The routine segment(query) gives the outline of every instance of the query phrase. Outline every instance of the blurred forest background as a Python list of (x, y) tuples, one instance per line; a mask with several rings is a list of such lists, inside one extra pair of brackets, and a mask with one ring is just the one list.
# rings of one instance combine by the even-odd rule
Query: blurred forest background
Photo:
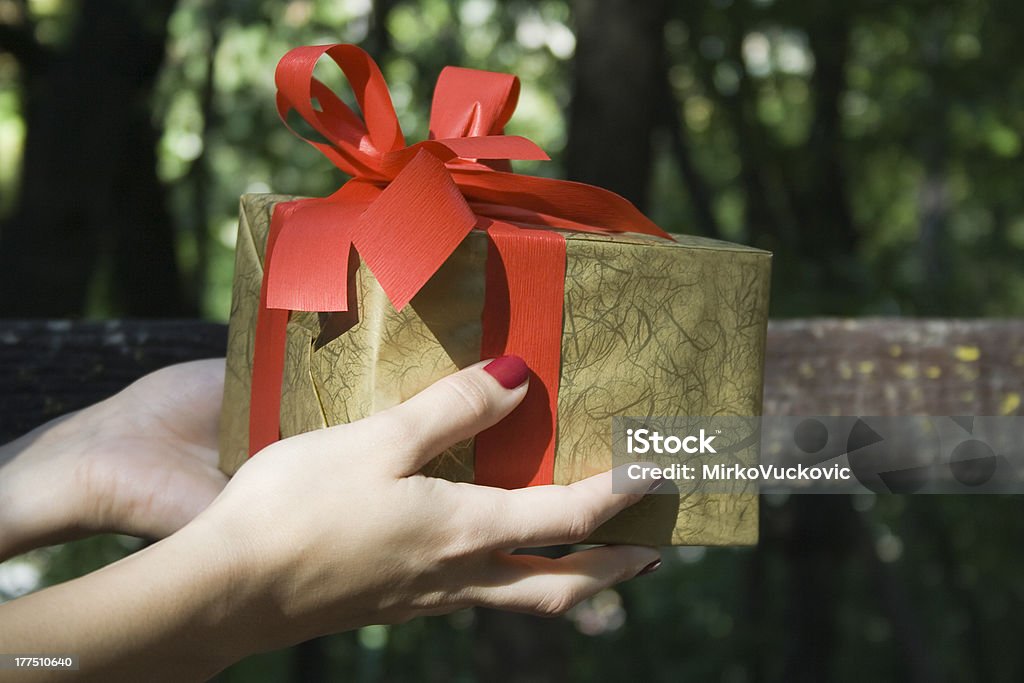
[[(517, 171), (589, 181), (621, 192), (667, 229), (748, 243), (774, 251), (773, 316), (872, 315), (999, 316), (1024, 314), (1024, 168), (1024, 67), (1020, 43), (1024, 6), (1019, 0), (709, 0), (705, 2), (598, 0), (0, 0), (0, 317), (198, 317), (225, 321), (229, 307), (238, 196), (248, 191), (327, 195), (345, 180), (328, 162), (282, 127), (274, 110), (273, 66), (288, 48), (311, 43), (358, 42), (381, 63), (408, 140), (423, 139), (433, 82), (446, 63), (517, 73), (524, 92), (508, 132), (527, 135), (553, 156), (552, 163), (519, 163)], [(790, 531), (801, 510), (790, 501), (765, 501), (764, 540), (757, 549), (685, 548), (666, 552), (666, 566), (657, 574), (600, 595), (558, 621), (496, 620), (492, 612), (471, 611), (396, 627), (373, 627), (251, 659), (223, 674), (222, 680), (316, 680), (335, 675), (354, 681), (546, 680), (1024, 680), (1019, 634), (1024, 632), (1024, 517), (1016, 498), (834, 498), (814, 503), (848, 526)], [(84, 571), (136, 547), (132, 540), (114, 538), (37, 553), (0, 578), (7, 595)]]

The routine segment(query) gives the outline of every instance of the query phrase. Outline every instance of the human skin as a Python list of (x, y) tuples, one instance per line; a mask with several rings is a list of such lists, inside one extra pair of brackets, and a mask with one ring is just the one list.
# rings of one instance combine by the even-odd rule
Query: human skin
[[(216, 424), (223, 374), (223, 360), (186, 364), (151, 375), (109, 400), (42, 428), (0, 451), (0, 557), (37, 545), (101, 530), (115, 530), (166, 538), (97, 572), (0, 605), (0, 640), (6, 653), (78, 654), (83, 680), (203, 680), (249, 654), (290, 645), (323, 634), (482, 606), (546, 615), (558, 615), (585, 598), (657, 564), (657, 550), (638, 546), (601, 546), (556, 559), (510, 553), (512, 549), (581, 542), (604, 520), (644, 497), (643, 482), (633, 493), (613, 494), (609, 472), (566, 486), (546, 486), (510, 491), (426, 477), (418, 471), (439, 452), (497, 422), (522, 400), (528, 384), (506, 389), (479, 364), (445, 378), (404, 403), (363, 420), (285, 439), (259, 452), (226, 484), (216, 468)], [(16, 680), (58, 679), (63, 672), (0, 671)], [(115, 496), (98, 504), (94, 497)]]
[(0, 448), (0, 560), (39, 545), (66, 541), (107, 530), (151, 538), (162, 538), (181, 528), (205, 508), (223, 489), (228, 479), (217, 469), (217, 429), (224, 378), (223, 358), (180, 364), (149, 374), (109, 399), (53, 421)]

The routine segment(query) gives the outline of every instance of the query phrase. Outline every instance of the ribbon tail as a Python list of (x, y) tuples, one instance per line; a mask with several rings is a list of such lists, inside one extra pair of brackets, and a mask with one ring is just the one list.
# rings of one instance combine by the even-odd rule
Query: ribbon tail
[(353, 239), (356, 249), (396, 309), (400, 311), (436, 272), (476, 224), (477, 220), (442, 162), (421, 148), (393, 182), (388, 185), (358, 219)]
[[(351, 235), (367, 204), (348, 200), (340, 192), (326, 200), (300, 200), (277, 205), (272, 221), (280, 222), (279, 231), (274, 236), (275, 243), (273, 253), (268, 250), (264, 267), (266, 273), (264, 281), (267, 285), (267, 304), (270, 308), (305, 311), (347, 311), (350, 302), (348, 275), (350, 268), (352, 241)], [(359, 184), (349, 182), (345, 187)]]
[(515, 354), (523, 358), (531, 369), (530, 386), (524, 401), (508, 416), (475, 438), (475, 483), (483, 485), (513, 488), (553, 484), (560, 370), (566, 248), (564, 237), (548, 230), (521, 229), (506, 223), (494, 222), (487, 230), (489, 236), (481, 358)]
[(623, 197), (605, 189), (577, 182), (499, 172), (453, 167), (452, 175), (467, 200), (474, 206), (511, 207), (504, 215), (494, 215), (495, 219), (574, 230), (610, 232), (630, 232), (641, 233), (673, 239)]

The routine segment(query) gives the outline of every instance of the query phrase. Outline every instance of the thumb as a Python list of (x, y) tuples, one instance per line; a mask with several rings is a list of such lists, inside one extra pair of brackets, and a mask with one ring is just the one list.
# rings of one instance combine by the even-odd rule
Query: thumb
[(446, 377), (399, 405), (376, 414), (360, 422), (360, 426), (373, 441), (379, 441), (380, 435), (386, 435), (387, 442), (400, 445), (388, 456), (395, 476), (408, 476), (414, 474), (445, 449), (482, 431), (496, 423), (514, 409), (526, 395), (530, 371), (523, 359), (512, 354), (488, 361), (483, 361)]

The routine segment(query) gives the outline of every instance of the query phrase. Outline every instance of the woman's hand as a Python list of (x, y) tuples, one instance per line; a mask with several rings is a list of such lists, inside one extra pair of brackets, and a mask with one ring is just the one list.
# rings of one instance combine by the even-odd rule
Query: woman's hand
[(108, 400), (46, 424), (0, 450), (0, 559), (27, 548), (103, 531), (112, 531), (159, 539), (184, 526), (213, 500), (228, 480), (217, 468), (217, 426), (223, 389), (224, 360), (214, 359), (176, 365), (145, 376)]
[[(442, 450), (494, 424), (516, 406), (526, 393), (526, 366), (518, 359), (507, 357), (487, 372), (481, 364), (443, 379), (405, 403), (358, 422), (293, 437), (270, 446), (246, 463), (212, 504), (178, 532), (122, 560), (81, 578), (0, 605), (0, 642), (11, 652), (75, 653), (80, 656), (82, 680), (202, 680), (247, 655), (367, 624), (397, 622), (475, 605), (556, 616), (608, 586), (658, 567), (658, 551), (643, 546), (602, 546), (555, 559), (511, 554), (514, 548), (581, 542), (601, 523), (644, 496), (645, 490), (613, 495), (610, 472), (567, 486), (545, 486), (510, 491), (447, 481), (420, 475), (419, 470)], [(154, 430), (170, 443), (186, 444), (199, 460), (208, 457), (204, 428), (190, 435), (143, 416), (137, 424)], [(174, 412), (188, 423), (185, 404), (153, 405), (154, 415)], [(209, 391), (198, 387), (193, 394), (195, 413), (205, 415), (197, 399)], [(149, 389), (134, 396), (157, 400)], [(183, 388), (171, 381), (162, 390)]]
[(547, 615), (559, 615), (584, 598), (655, 565), (660, 555), (654, 548), (630, 546), (597, 547), (556, 559), (510, 553), (512, 549), (581, 542), (612, 515), (643, 498), (647, 483), (631, 494), (613, 494), (610, 471), (569, 486), (544, 486), (510, 491), (442, 480), (418, 474), (421, 468), (447, 447), (480, 432), (511, 412), (526, 394), (525, 366), (519, 358), (505, 357), (505, 380), (514, 375), (516, 362), (523, 369), (516, 386), (508, 390), (479, 364), (447, 377), (401, 405), (358, 422), (293, 437), (268, 447), (242, 467), (212, 506), (196, 520), (221, 539), (224, 553), (234, 558), (236, 575), (248, 577), (247, 593), (258, 598), (249, 633), (262, 631), (258, 648), (277, 647), (314, 636), (375, 623), (400, 622), (416, 616), (444, 613), (476, 605)]

